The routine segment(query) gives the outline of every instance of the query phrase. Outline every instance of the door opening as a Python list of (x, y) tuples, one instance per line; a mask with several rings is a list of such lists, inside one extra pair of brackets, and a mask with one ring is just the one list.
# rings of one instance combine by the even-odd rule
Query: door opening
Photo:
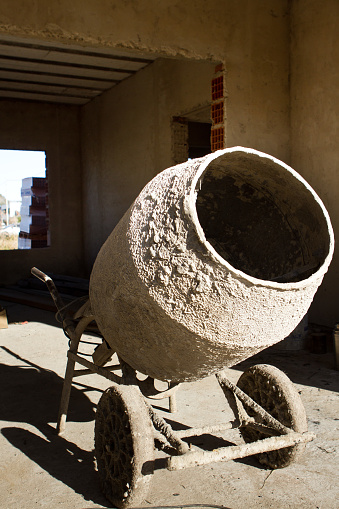
[(201, 157), (210, 153), (211, 151), (211, 143), (210, 139), (211, 135), (211, 123), (194, 122), (188, 121), (188, 157), (192, 159), (195, 158)]

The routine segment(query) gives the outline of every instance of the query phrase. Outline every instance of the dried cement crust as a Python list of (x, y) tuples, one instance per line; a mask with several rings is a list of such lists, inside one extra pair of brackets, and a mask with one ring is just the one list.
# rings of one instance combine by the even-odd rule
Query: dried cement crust
[(112, 504), (120, 509), (139, 506), (143, 501), (148, 491), (153, 472), (154, 452), (154, 446), (153, 429), (143, 397), (136, 386), (113, 386), (104, 392), (98, 404), (96, 416), (95, 431), (95, 452), (99, 476), (104, 494)]
[(333, 232), (327, 212), (317, 195), (296, 172), (271, 156), (249, 149), (234, 147), (167, 169), (155, 177), (143, 190), (101, 248), (93, 268), (90, 285), (90, 300), (100, 330), (112, 348), (134, 368), (157, 379), (179, 381), (198, 379), (230, 366), (283, 339), (294, 329), (307, 311), (333, 255)]
[[(307, 420), (304, 407), (298, 391), (286, 375), (276, 367), (264, 364), (260, 364), (251, 367), (242, 374), (238, 381), (237, 386), (257, 403), (266, 410), (283, 425), (299, 433), (307, 432)], [(266, 452), (258, 455), (258, 461), (267, 468), (273, 469), (286, 467), (296, 460), (305, 448), (305, 444), (294, 445), (296, 446)], [(253, 442), (267, 438), (267, 434), (254, 430), (249, 427), (239, 428), (243, 437), (246, 442)], [(256, 415), (251, 410), (247, 408), (249, 415), (254, 417)]]

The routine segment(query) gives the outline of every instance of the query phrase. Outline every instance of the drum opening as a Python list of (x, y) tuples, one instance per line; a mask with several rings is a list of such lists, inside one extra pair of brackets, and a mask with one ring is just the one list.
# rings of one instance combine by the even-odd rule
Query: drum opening
[(258, 279), (283, 283), (300, 281), (308, 278), (320, 268), (329, 252), (330, 238), (327, 220), (321, 205), (316, 196), (295, 173), (272, 159), (262, 157), (254, 153), (228, 152), (213, 160), (206, 168), (199, 182), (196, 205), (198, 218), (207, 240), (221, 257), (236, 269)]

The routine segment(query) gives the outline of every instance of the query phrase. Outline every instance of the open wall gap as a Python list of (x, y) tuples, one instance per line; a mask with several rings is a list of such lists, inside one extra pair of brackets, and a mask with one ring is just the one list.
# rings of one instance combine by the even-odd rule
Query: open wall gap
[(48, 190), (48, 183), (46, 165), (46, 153), (42, 151), (0, 149), (0, 250), (30, 249), (47, 247), (50, 245), (49, 236)]

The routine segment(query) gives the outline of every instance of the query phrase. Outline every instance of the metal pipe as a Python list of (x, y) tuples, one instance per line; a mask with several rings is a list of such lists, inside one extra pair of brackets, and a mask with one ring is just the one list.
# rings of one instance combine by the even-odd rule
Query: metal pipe
[(208, 434), (219, 433), (219, 432), (231, 429), (238, 428), (240, 424), (238, 420), (233, 421), (218, 425), (206, 426), (199, 428), (190, 428), (182, 430), (177, 431), (176, 434), (179, 438), (185, 438), (197, 436), (200, 436), (204, 434)]
[(189, 451), (189, 447), (187, 443), (183, 442), (176, 432), (174, 432), (169, 424), (167, 424), (165, 420), (158, 415), (156, 413), (150, 405), (145, 401), (145, 403), (148, 409), (150, 417), (155, 428), (157, 430), (166, 438), (168, 442), (177, 452), (180, 455), (187, 453)]
[(238, 397), (241, 402), (252, 409), (268, 424), (277, 431), (281, 432), (283, 434), (288, 434), (294, 431), (285, 426), (272, 416), (262, 407), (258, 404), (238, 387), (225, 377), (225, 372), (222, 371), (216, 374), (217, 379), (223, 391), (227, 394), (230, 390)]
[(315, 437), (315, 433), (297, 433), (293, 432), (286, 435), (275, 437), (271, 437), (251, 443), (220, 448), (212, 451), (193, 451), (181, 456), (173, 456), (167, 459), (167, 468), (170, 470), (177, 470), (212, 463), (210, 462), (227, 461), (242, 458), (256, 454), (275, 450), (293, 446), (297, 444), (312, 441)]
[(121, 384), (123, 379), (119, 376), (114, 374), (109, 371), (104, 369), (103, 367), (97, 366), (93, 363), (76, 354), (75, 354), (68, 350), (67, 354), (68, 358), (69, 358), (78, 363), (90, 369), (91, 371), (96, 373), (106, 378), (115, 383)]

